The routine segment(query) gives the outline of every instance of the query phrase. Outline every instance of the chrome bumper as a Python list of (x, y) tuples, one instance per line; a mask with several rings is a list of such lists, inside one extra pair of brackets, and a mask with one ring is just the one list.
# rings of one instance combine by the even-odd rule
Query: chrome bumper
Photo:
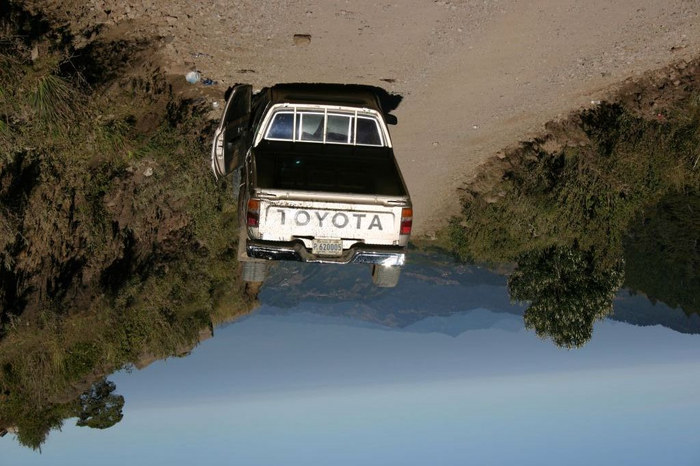
[(405, 262), (405, 248), (401, 247), (379, 246), (374, 247), (364, 246), (353, 247), (344, 252), (342, 256), (319, 256), (312, 254), (301, 242), (277, 243), (247, 240), (246, 248), (247, 256), (255, 259), (278, 260), (285, 260), (315, 263), (356, 264), (370, 264), (388, 266), (402, 266)]

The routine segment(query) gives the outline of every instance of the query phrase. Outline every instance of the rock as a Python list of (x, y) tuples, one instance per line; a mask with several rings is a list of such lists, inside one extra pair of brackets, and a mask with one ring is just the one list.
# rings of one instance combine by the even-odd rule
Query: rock
[(201, 77), (201, 74), (196, 71), (190, 71), (185, 76), (188, 83), (193, 84), (198, 83)]

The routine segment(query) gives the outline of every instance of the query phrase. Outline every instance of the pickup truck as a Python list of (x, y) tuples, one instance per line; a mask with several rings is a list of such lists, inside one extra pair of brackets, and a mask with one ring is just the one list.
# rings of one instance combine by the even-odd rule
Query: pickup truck
[(395, 158), (387, 124), (396, 124), (396, 118), (385, 109), (376, 88), (365, 86), (305, 84), (279, 84), (254, 93), (251, 85), (241, 84), (230, 89), (222, 119), (214, 135), (211, 156), (212, 170), (217, 177), (233, 174), (234, 194), (238, 201), (239, 223), (239, 258), (244, 282), (262, 284), (271, 260), (281, 260), (342, 264), (357, 263), (370, 265), (374, 284), (381, 287), (397, 286), (412, 227), (412, 207), (409, 194)]

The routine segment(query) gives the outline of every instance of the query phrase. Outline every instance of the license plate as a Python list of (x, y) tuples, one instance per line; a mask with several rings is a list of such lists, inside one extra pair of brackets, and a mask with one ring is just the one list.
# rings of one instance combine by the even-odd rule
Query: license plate
[(330, 256), (338, 256), (342, 255), (343, 249), (342, 244), (342, 240), (338, 239), (319, 238), (312, 241), (312, 253), (317, 255)]

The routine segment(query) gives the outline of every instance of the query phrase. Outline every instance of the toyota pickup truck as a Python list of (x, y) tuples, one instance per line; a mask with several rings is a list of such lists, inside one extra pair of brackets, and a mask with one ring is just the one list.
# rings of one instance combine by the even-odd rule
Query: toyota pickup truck
[(405, 258), (412, 225), (412, 207), (410, 197), (393, 152), (387, 124), (396, 124), (396, 118), (385, 109), (376, 88), (367, 86), (291, 84), (268, 87), (254, 94), (251, 85), (241, 84), (230, 89), (222, 119), (214, 135), (211, 156), (211, 168), (217, 178), (233, 173), (234, 195), (238, 199), (239, 225), (239, 258), (244, 282), (262, 284), (271, 261), (280, 260), (342, 264), (370, 264), (373, 283), (381, 287), (396, 287)]

